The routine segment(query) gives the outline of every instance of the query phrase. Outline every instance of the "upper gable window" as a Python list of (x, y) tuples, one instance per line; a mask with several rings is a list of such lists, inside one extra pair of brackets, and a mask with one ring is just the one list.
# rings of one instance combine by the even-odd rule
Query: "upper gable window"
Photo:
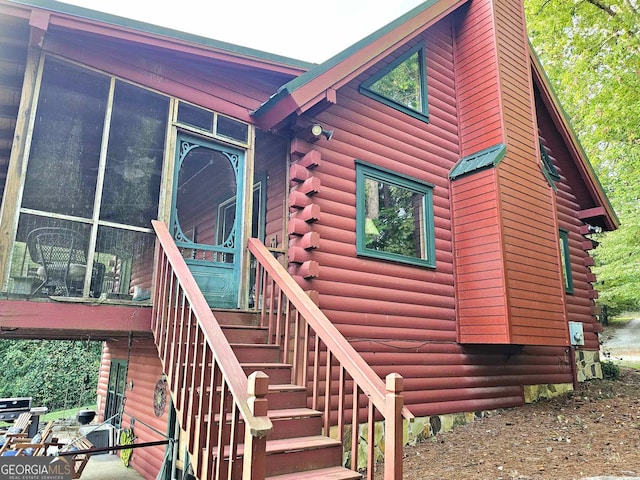
[(428, 122), (428, 110), (426, 72), (424, 44), (419, 44), (361, 84), (360, 89), (361, 93), (417, 118)]

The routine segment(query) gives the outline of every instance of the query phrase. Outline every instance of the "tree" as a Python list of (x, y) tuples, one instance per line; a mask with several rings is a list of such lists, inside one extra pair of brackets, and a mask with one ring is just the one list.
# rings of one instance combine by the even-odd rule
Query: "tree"
[(46, 406), (49, 411), (82, 406), (95, 402), (101, 351), (101, 343), (84, 341), (26, 340), (0, 340), (0, 397), (33, 397), (33, 406)]
[(640, 308), (640, 30), (640, 3), (636, 0), (524, 0), (530, 39), (541, 60), (555, 90), (621, 221), (620, 230), (595, 236), (601, 245), (595, 250), (597, 285), (600, 294), (599, 303), (608, 305), (610, 313), (615, 314), (627, 309)]

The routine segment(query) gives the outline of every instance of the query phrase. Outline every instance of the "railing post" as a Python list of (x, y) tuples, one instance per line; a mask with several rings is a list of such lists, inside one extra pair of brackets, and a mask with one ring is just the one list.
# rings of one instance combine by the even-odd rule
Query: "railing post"
[(403, 407), (403, 399), (402, 395), (403, 387), (403, 377), (396, 373), (392, 373), (386, 376), (386, 396), (384, 418), (385, 416), (385, 441), (384, 464), (384, 480), (401, 480), (403, 475), (402, 461), (403, 459), (403, 419), (401, 414)]
[[(245, 443), (243, 465), (243, 480), (264, 480), (266, 476), (266, 436), (260, 437), (253, 436), (249, 428), (245, 424)], [(268, 413), (268, 408), (266, 396), (268, 392), (269, 378), (264, 372), (253, 372), (248, 378), (248, 393), (249, 397), (248, 404), (249, 408), (254, 417), (266, 417)]]

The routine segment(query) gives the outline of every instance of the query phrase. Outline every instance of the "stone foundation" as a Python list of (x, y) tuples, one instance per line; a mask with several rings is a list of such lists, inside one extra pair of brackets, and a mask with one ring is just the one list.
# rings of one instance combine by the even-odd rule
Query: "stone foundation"
[(578, 383), (593, 379), (602, 379), (603, 377), (602, 369), (599, 356), (600, 351), (582, 350), (576, 350), (576, 362)]
[[(416, 418), (413, 422), (403, 421), (403, 439), (404, 445), (414, 445), (436, 436), (439, 433), (451, 431), (456, 427), (469, 423), (485, 416), (487, 412), (468, 412), (464, 413), (440, 415)], [(385, 437), (384, 432), (384, 422), (376, 422), (374, 430), (374, 456), (376, 462), (382, 462), (384, 458)], [(359, 429), (359, 436), (361, 440), (358, 451), (358, 469), (366, 469), (368, 437), (368, 424), (360, 424)], [(343, 446), (343, 465), (351, 466), (351, 425), (346, 425)], [(331, 427), (331, 438), (337, 438), (337, 427)]]
[(542, 399), (552, 398), (564, 394), (573, 390), (573, 384), (540, 384), (538, 385), (528, 385), (524, 386), (524, 397), (525, 403), (532, 403)]

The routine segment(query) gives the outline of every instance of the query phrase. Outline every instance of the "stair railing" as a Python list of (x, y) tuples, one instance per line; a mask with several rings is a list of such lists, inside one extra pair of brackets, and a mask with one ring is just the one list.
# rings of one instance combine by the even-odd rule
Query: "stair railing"
[[(158, 247), (153, 297), (152, 330), (181, 426), (187, 432), (188, 448), (196, 477), (209, 479), (238, 478), (241, 470), (243, 479), (265, 480), (265, 461), (266, 435), (273, 427), (267, 415), (266, 402), (268, 379), (264, 373), (256, 372), (247, 378), (221, 328), (195, 281), (167, 228), (162, 222), (153, 221)], [(239, 446), (244, 441), (240, 438), (240, 418), (245, 428), (243, 460), (241, 464)]]
[(333, 425), (338, 426), (334, 434), (344, 445), (345, 426), (351, 424), (351, 443), (347, 464), (353, 470), (366, 470), (368, 479), (373, 479), (376, 461), (374, 440), (370, 440), (365, 447), (366, 460), (358, 460), (362, 436), (359, 431), (361, 422), (367, 422), (367, 439), (374, 439), (375, 421), (383, 420), (385, 428), (384, 443), (384, 480), (398, 480), (402, 478), (403, 418), (412, 421), (414, 417), (403, 405), (402, 390), (402, 377), (397, 374), (389, 374), (384, 382), (365, 361), (277, 260), (262, 242), (252, 237), (247, 246), (256, 261), (256, 278), (252, 296), (255, 310), (259, 313), (261, 325), (268, 328), (269, 342), (281, 345), (282, 362), (292, 363), (292, 383), (306, 387), (310, 395), (311, 408), (324, 411), (324, 433), (329, 436)]

